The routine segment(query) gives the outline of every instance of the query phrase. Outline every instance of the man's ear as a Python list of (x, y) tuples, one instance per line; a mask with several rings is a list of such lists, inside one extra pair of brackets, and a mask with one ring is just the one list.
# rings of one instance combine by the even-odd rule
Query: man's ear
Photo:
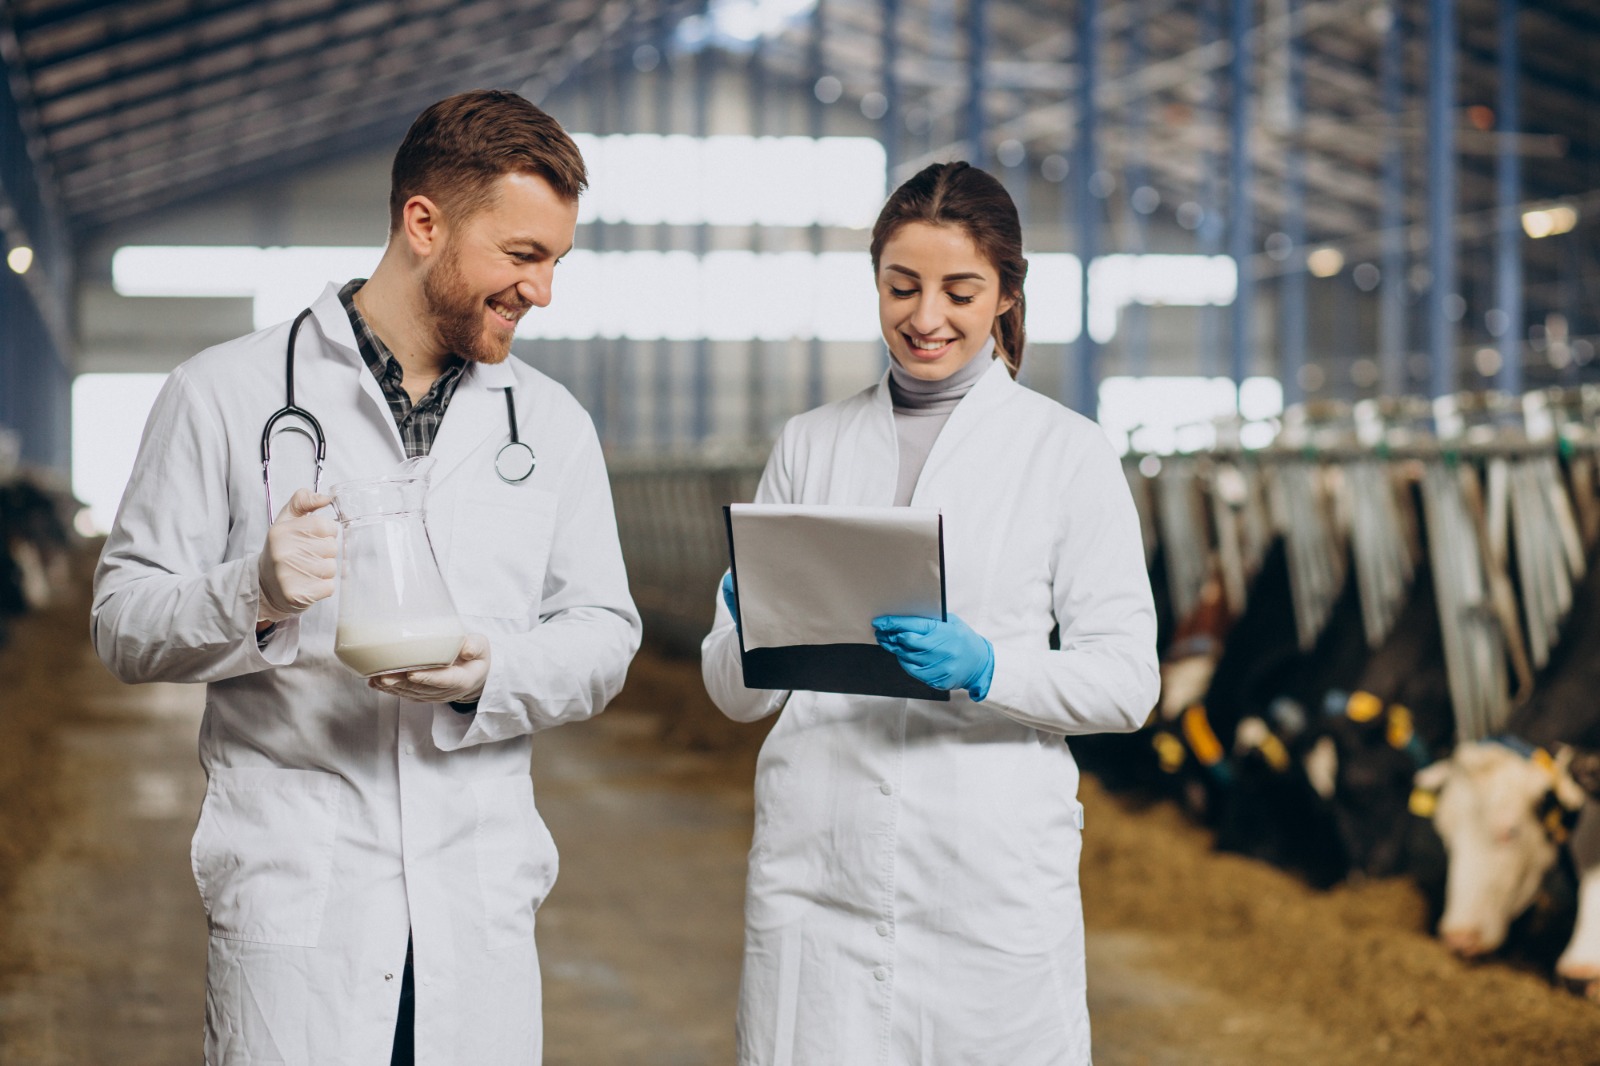
[(426, 196), (418, 194), (412, 196), (403, 206), (401, 216), (401, 228), (405, 241), (414, 255), (425, 259), (437, 250), (444, 230), (443, 216), (435, 202)]

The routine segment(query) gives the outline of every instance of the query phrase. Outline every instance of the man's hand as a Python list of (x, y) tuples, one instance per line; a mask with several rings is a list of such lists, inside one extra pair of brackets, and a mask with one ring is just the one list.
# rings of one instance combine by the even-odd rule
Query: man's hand
[(444, 667), (379, 675), (369, 679), (368, 684), (377, 691), (394, 694), (410, 700), (433, 703), (473, 703), (480, 698), (488, 675), (490, 662), (490, 646), (487, 636), (469, 633), (455, 662)]
[(259, 561), (260, 598), (257, 616), (258, 623), (277, 623), (300, 613), (315, 603), (332, 595), (335, 586), (338, 533), (336, 522), (313, 513), (333, 502), (331, 496), (300, 489), (295, 492), (270, 528)]

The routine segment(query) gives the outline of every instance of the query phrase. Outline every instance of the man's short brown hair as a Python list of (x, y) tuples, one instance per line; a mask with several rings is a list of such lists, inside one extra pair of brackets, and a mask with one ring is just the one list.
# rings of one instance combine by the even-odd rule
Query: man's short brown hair
[(390, 231), (399, 230), (404, 204), (415, 195), (425, 195), (458, 222), (487, 205), (500, 175), (516, 172), (535, 174), (545, 179), (562, 199), (574, 202), (587, 187), (587, 170), (576, 144), (555, 119), (517, 93), (499, 90), (474, 90), (443, 99), (424, 110), (412, 124), (393, 160), (390, 199)]

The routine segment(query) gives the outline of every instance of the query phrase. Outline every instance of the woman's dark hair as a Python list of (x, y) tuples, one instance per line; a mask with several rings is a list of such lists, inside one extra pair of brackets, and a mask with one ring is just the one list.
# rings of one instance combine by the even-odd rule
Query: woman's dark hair
[(870, 249), (875, 277), (884, 246), (903, 224), (918, 222), (961, 228), (998, 273), (1002, 297), (1014, 300), (1012, 307), (997, 318), (994, 331), (997, 351), (1014, 378), (1020, 369), (1025, 341), (1023, 284), (1027, 270), (1027, 260), (1023, 257), (1021, 227), (1015, 204), (1001, 183), (990, 174), (963, 161), (929, 165), (895, 190), (884, 206), (874, 226)]
[(441, 100), (427, 108), (414, 121), (393, 160), (390, 197), (390, 232), (400, 229), (403, 206), (413, 195), (426, 195), (461, 221), (489, 204), (494, 194), (495, 181), (503, 174), (517, 172), (541, 176), (564, 201), (575, 202), (587, 185), (586, 167), (577, 146), (556, 120), (517, 93), (501, 90), (473, 90)]

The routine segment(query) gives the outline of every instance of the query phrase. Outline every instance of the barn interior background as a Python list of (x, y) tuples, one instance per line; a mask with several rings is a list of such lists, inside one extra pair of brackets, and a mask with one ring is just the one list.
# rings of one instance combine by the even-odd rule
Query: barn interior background
[[(965, 157), (1001, 175), (1023, 214), (1030, 262), (1025, 383), (1098, 420), (1124, 455), (1162, 615), (1163, 699), (1143, 732), (1074, 742), (1106, 827), (1086, 852), (1098, 1061), (1600, 1061), (1600, 880), (1581, 880), (1600, 716), (1594, 708), (1600, 309), (1600, 17), (1585, 0), (747, 0), (622, 3), (611, 0), (0, 0), (0, 638), (9, 691), (0, 718), (0, 1054), (21, 1061), (189, 1061), (202, 937), (181, 857), (195, 806), (191, 693), (120, 693), (96, 672), (82, 622), (85, 571), (112, 517), (151, 402), (167, 371), (202, 348), (289, 317), (332, 280), (364, 275), (382, 251), (389, 156), (415, 113), (446, 93), (487, 84), (522, 91), (577, 133), (594, 177), (551, 309), (525, 318), (515, 352), (567, 385), (592, 413), (607, 449), (631, 577), (651, 640), (615, 721), (551, 760), (589, 767), (590, 785), (549, 771), (575, 837), (616, 848), (663, 848), (661, 788), (710, 828), (660, 857), (682, 879), (669, 911), (693, 915), (695, 974), (669, 1003), (645, 991), (651, 966), (684, 965), (659, 916), (583, 897), (583, 881), (550, 902), (550, 996), (573, 1021), (550, 1032), (552, 1061), (727, 1062), (750, 757), (760, 731), (726, 729), (703, 704), (692, 661), (725, 560), (718, 507), (750, 494), (767, 446), (787, 416), (869, 385), (885, 368), (866, 265), (867, 230), (886, 191), (930, 161)], [(1533, 891), (1505, 891), (1484, 920), (1451, 919), (1446, 870), (1520, 869)], [(1433, 816), (1464, 795), (1506, 816), (1451, 830), (1448, 856)], [(639, 836), (611, 837), (602, 813), (629, 796)], [(66, 1023), (92, 1007), (112, 1020), (99, 1034)], [(732, 857), (716, 876), (693, 865), (719, 847)], [(160, 919), (119, 903), (133, 883)], [(671, 1038), (640, 1038), (642, 1017)]]

